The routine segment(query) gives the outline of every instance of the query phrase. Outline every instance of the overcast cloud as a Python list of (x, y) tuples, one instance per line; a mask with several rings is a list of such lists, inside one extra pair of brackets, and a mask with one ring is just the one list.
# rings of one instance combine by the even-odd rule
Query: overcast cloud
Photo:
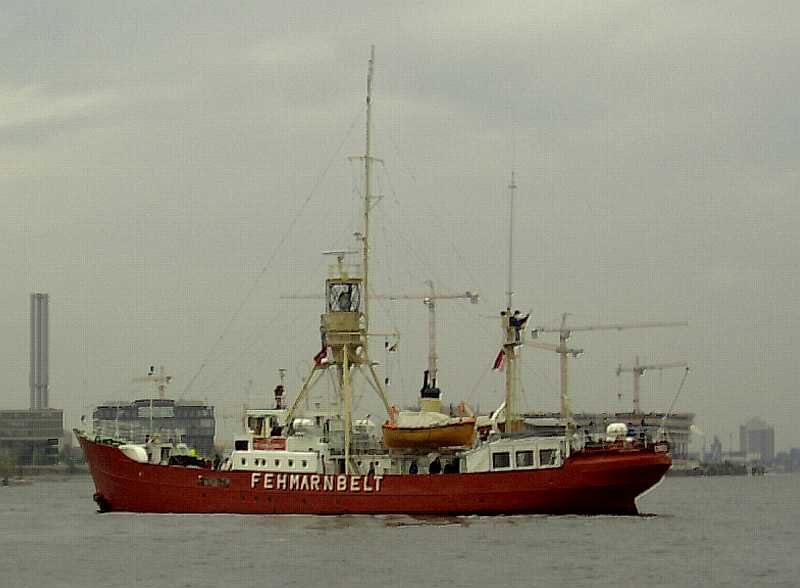
[[(489, 370), (499, 342), (499, 328), (487, 317), (504, 305), (508, 185), (512, 166), (518, 178), (515, 302), (538, 323), (553, 323), (567, 311), (573, 324), (688, 319), (690, 328), (576, 334), (571, 342), (588, 353), (572, 364), (574, 406), (588, 411), (629, 408), (632, 383), (613, 374), (618, 362), (687, 360), (693, 368), (676, 409), (696, 412), (699, 428), (729, 444), (739, 425), (757, 414), (775, 426), (778, 448), (800, 445), (798, 414), (798, 179), (799, 9), (795, 3), (707, 2), (399, 3), (228, 3), (94, 2), (42, 3), (6, 1), (0, 7), (3, 66), (0, 70), (0, 305), (0, 367), (4, 374), (1, 408), (28, 406), (28, 294), (39, 291), (51, 293), (51, 405), (65, 408), (70, 427), (96, 402), (143, 395), (129, 380), (162, 363), (176, 376), (176, 397), (208, 359), (186, 396), (209, 399), (226, 418), (223, 435), (235, 428), (241, 403), (266, 398), (284, 366), (295, 389), (318, 345), (319, 302), (281, 300), (281, 294), (319, 292), (326, 267), (320, 251), (353, 245), (349, 234), (358, 229), (358, 168), (346, 158), (363, 152), (363, 101), (369, 44), (376, 44), (375, 154), (385, 160), (377, 179), (383, 198), (375, 209), (376, 291), (414, 293), (432, 278), (441, 291), (480, 290), (482, 304), (440, 303), (441, 383), (448, 398), (491, 408), (502, 400), (502, 384)], [(377, 328), (401, 330), (400, 352), (390, 363), (393, 400), (408, 404), (417, 394), (426, 357), (426, 311), (421, 302), (380, 303), (373, 318)], [(532, 350), (525, 357), (526, 408), (557, 409), (558, 359)], [(642, 401), (646, 410), (667, 410), (680, 382), (680, 369), (645, 375)], [(378, 406), (364, 399), (360, 411), (373, 412)]]

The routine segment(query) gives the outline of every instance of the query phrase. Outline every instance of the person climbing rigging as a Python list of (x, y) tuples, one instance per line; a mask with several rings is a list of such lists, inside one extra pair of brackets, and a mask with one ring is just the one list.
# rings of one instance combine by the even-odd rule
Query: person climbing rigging
[(510, 325), (514, 330), (515, 340), (514, 338), (515, 343), (520, 343), (521, 339), (521, 331), (525, 326), (530, 316), (530, 312), (523, 317), (518, 309), (516, 310), (510, 318), (509, 321)]

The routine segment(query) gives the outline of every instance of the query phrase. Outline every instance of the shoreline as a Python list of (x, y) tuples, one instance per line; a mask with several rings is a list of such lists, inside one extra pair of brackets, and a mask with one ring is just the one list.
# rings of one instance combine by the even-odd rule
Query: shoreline
[(12, 483), (21, 481), (44, 480), (53, 480), (68, 479), (78, 477), (89, 477), (89, 470), (87, 464), (57, 464), (55, 465), (17, 466), (7, 475), (0, 475), (0, 480), (6, 479)]

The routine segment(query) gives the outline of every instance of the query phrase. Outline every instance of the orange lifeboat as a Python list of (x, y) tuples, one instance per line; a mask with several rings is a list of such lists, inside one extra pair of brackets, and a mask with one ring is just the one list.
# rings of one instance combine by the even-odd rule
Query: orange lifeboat
[[(449, 416), (441, 413), (440, 389), (436, 385), (435, 379), (431, 383), (429, 371), (425, 369), (422, 389), (420, 391), (420, 411), (400, 411), (395, 407), (390, 408), (390, 419), (383, 424), (383, 442), (385, 447), (392, 449), (406, 449), (428, 451), (440, 448), (470, 446), (474, 443), (476, 418), (470, 414), (463, 416)], [(462, 415), (467, 411), (463, 403), (458, 407)]]
[(403, 426), (402, 422), (387, 422), (383, 424), (383, 441), (385, 447), (393, 449), (410, 449), (429, 450), (446, 447), (468, 446), (473, 444), (476, 418), (472, 417), (448, 418), (448, 422), (425, 425), (417, 425)]

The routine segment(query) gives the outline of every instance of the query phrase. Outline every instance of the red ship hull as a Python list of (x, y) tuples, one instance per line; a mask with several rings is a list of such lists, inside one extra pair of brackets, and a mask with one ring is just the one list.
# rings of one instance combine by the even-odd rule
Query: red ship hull
[(619, 447), (582, 452), (572, 455), (561, 468), (503, 472), (420, 475), (357, 476), (229, 471), (144, 464), (131, 460), (113, 445), (96, 442), (78, 435), (96, 487), (95, 498), (101, 510), (164, 513), (314, 514), (325, 515), (360, 514), (460, 515), (531, 514), (638, 514), (635, 498), (659, 482), (672, 464), (668, 453), (648, 448)]

